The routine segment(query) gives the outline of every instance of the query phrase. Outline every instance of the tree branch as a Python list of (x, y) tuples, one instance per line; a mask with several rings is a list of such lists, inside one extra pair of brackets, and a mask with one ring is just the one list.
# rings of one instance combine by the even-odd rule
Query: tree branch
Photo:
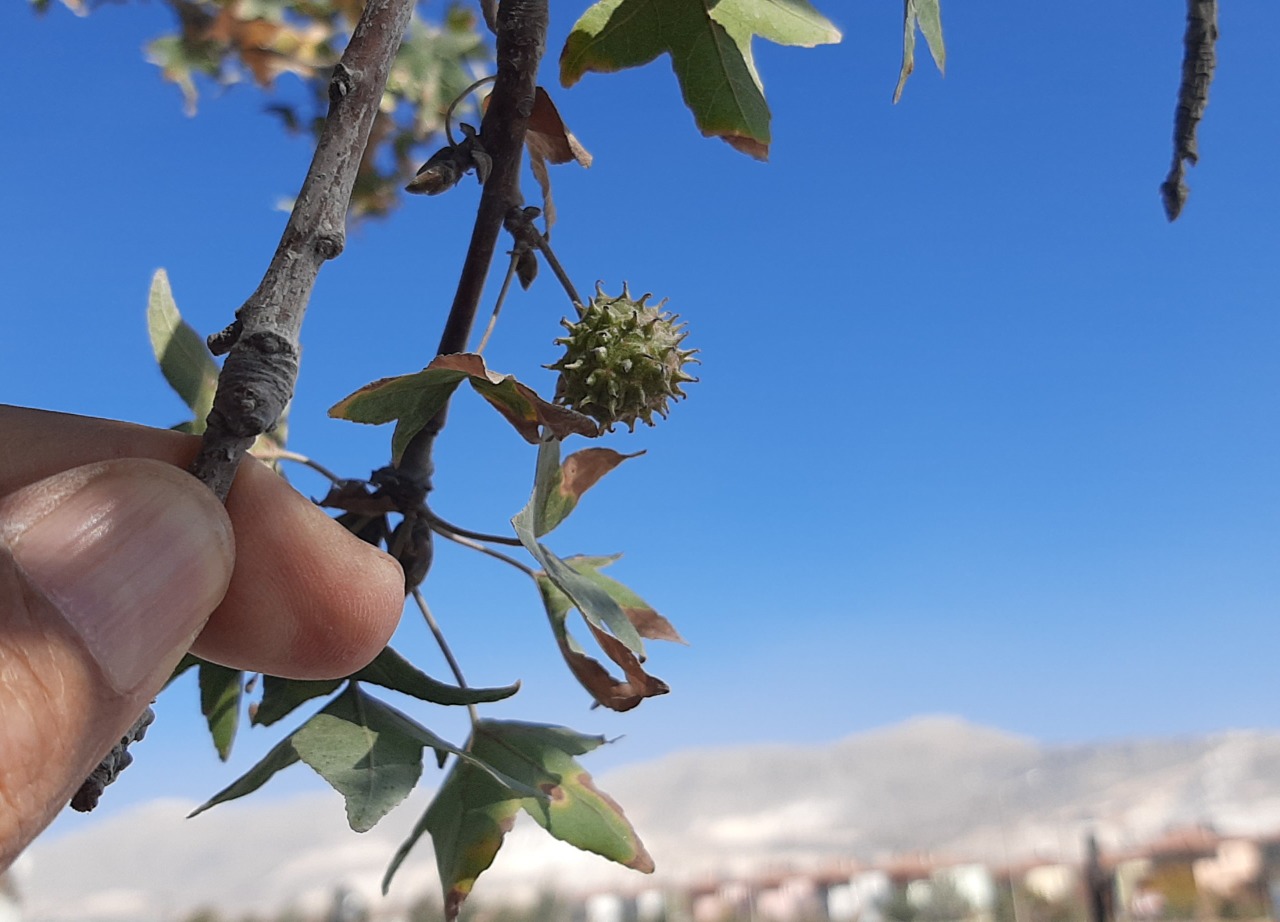
[(1217, 0), (1187, 0), (1187, 20), (1184, 38), (1184, 56), (1174, 125), (1172, 166), (1160, 189), (1167, 218), (1171, 222), (1177, 219), (1187, 199), (1189, 191), (1184, 178), (1186, 164), (1195, 165), (1198, 161), (1197, 127), (1207, 108), (1209, 89), (1216, 64), (1215, 43), (1218, 36), (1217, 21)]
[(344, 249), (346, 218), (355, 179), (386, 84), (389, 69), (409, 24), (414, 0), (369, 0), (329, 85), (330, 108), (313, 159), (276, 252), (258, 288), (237, 312), (234, 324), (209, 339), (214, 354), (230, 353), (221, 373), (201, 450), (190, 470), (224, 500), (242, 458), (257, 436), (273, 428), (290, 398), (297, 378), (300, 330), (310, 294), (321, 265)]
[[(503, 0), (498, 7), (496, 52), (497, 72), (492, 95), (481, 126), (480, 141), (494, 164), (482, 192), (470, 243), (453, 303), (438, 347), (438, 354), (459, 353), (466, 349), (507, 210), (522, 203), (519, 181), (527, 123), (534, 104), (537, 70), (544, 51), (548, 19), (548, 0)], [(432, 471), (431, 453), (434, 440), (446, 422), (447, 406), (407, 445), (398, 468), (405, 474), (428, 485)]]

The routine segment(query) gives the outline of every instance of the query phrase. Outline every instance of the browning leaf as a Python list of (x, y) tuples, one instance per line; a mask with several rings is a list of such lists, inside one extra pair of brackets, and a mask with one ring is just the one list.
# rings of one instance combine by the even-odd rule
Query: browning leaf
[(508, 420), (527, 441), (537, 444), (543, 427), (560, 439), (574, 433), (593, 437), (599, 435), (599, 426), (587, 416), (544, 400), (512, 376), (499, 374), (488, 369), (480, 355), (469, 353), (437, 356), (422, 372), (382, 379), (361, 388), (330, 408), (329, 416), (363, 423), (380, 424), (396, 420), (397, 424), (392, 440), (392, 458), (398, 461), (408, 443), (445, 405), (463, 380), (469, 380), (473, 388)]
[(898, 103), (908, 78), (914, 70), (915, 33), (917, 25), (925, 37), (935, 64), (941, 73), (945, 74), (945, 47), (942, 34), (939, 0), (904, 0), (904, 46), (902, 63), (898, 80), (893, 97), (893, 103)]
[(531, 153), (553, 164), (560, 164), (575, 161), (585, 168), (591, 167), (594, 158), (568, 129), (546, 90), (538, 85), (535, 94), (535, 101), (528, 123), (526, 145)]
[(544, 482), (539, 494), (540, 504), (534, 511), (534, 533), (540, 537), (555, 529), (576, 507), (581, 497), (604, 476), (626, 460), (643, 455), (643, 451), (630, 454), (622, 454), (611, 449), (591, 448), (580, 450), (559, 463), (559, 440), (545, 440), (540, 448), (538, 472), (536, 476)]
[(432, 834), (445, 902), (445, 918), (450, 922), (455, 919), (480, 874), (490, 866), (519, 810), (523, 810), (558, 839), (645, 873), (653, 871), (653, 861), (618, 804), (596, 787), (591, 777), (573, 758), (604, 743), (601, 737), (584, 736), (566, 728), (514, 722), (484, 720), (477, 723), (467, 747), (476, 760), (542, 794), (537, 797), (522, 796), (479, 771), (473, 763), (456, 762), (422, 819), (396, 854), (383, 881), (384, 892), (403, 859), (425, 831)]

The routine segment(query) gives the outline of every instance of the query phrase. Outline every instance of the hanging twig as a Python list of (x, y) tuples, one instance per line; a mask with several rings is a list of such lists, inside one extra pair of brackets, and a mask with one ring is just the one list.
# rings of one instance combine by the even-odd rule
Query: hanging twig
[(414, 0), (370, 0), (329, 83), (330, 109), (309, 169), (276, 252), (258, 288), (237, 312), (235, 321), (225, 330), (209, 339), (214, 354), (228, 353), (200, 451), (191, 471), (224, 500), (241, 460), (258, 435), (272, 429), (291, 397), (297, 374), (299, 334), (310, 294), (321, 265), (341, 252), (345, 244), (345, 224), (353, 185), (385, 87), (390, 66), (408, 26)]
[(1197, 127), (1207, 107), (1209, 90), (1216, 64), (1215, 42), (1218, 36), (1216, 0), (1187, 0), (1187, 20), (1184, 38), (1184, 54), (1173, 135), (1173, 161), (1168, 175), (1160, 189), (1167, 218), (1171, 222), (1177, 219), (1187, 199), (1189, 191), (1184, 179), (1185, 165), (1189, 163), (1194, 166), (1198, 161)]

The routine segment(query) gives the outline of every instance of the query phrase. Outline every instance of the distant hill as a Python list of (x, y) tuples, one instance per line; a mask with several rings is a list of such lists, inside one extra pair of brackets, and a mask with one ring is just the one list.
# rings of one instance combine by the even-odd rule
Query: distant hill
[[(950, 717), (926, 717), (819, 746), (746, 746), (685, 752), (607, 774), (600, 784), (624, 804), (658, 863), (660, 876), (679, 881), (711, 873), (742, 873), (779, 864), (808, 865), (843, 857), (870, 860), (908, 851), (1000, 863), (1031, 857), (1075, 857), (1085, 830), (1096, 830), (1104, 848), (1123, 848), (1153, 839), (1172, 826), (1206, 821), (1229, 833), (1280, 831), (1280, 734), (1240, 731), (1193, 739), (1127, 741), (1056, 748)], [(373, 895), (389, 856), (425, 804), (426, 794), (362, 837), (347, 830), (337, 795), (308, 795), (278, 802), (259, 797), (217, 808), (188, 823), (182, 818), (194, 804), (158, 801), (32, 849), (26, 890), (32, 922), (91, 922), (175, 917), (204, 904), (236, 912), (322, 905), (338, 882)], [(546, 838), (540, 830), (518, 827), (476, 894), (511, 894), (552, 883), (577, 889), (646, 884), (641, 878)], [(391, 894), (400, 902), (435, 886), (431, 851), (426, 847), (402, 869)]]

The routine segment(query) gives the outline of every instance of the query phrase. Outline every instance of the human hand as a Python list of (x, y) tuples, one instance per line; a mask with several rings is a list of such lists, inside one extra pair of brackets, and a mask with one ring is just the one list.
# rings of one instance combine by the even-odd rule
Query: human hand
[(259, 461), (245, 459), (224, 509), (210, 491), (183, 470), (195, 456), (199, 439), (165, 430), (0, 405), (0, 870), (7, 866), (68, 801), (82, 781), (135, 721), (186, 651), (232, 667), (292, 678), (334, 678), (355, 672), (381, 651), (397, 624), (403, 604), (403, 574), (395, 560), (347, 532)]

